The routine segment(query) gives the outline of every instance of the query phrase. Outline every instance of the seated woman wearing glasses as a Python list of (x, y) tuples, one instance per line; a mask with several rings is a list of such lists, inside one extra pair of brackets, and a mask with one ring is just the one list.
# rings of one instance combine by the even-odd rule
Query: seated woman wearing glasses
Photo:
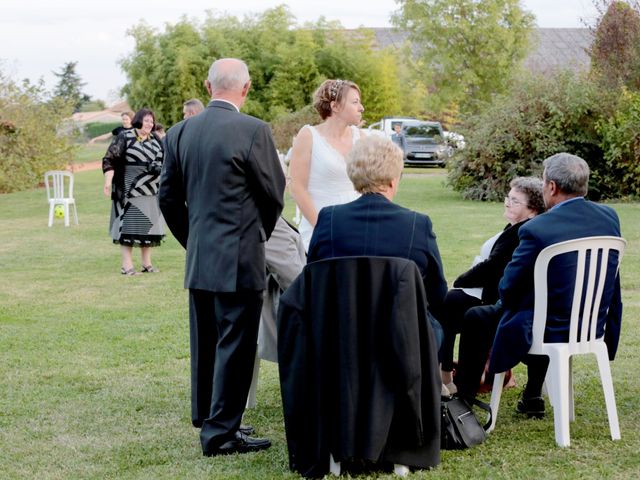
[(503, 230), (487, 240), (483, 245), (471, 268), (459, 276), (454, 282), (454, 288), (448, 291), (444, 301), (443, 314), (439, 319), (444, 331), (444, 339), (441, 351), (442, 366), (441, 371), (443, 386), (442, 395), (455, 394), (458, 390), (453, 380), (453, 353), (456, 335), (460, 332), (465, 313), (471, 308), (482, 305), (492, 305), (498, 301), (498, 285), (506, 266), (519, 242), (518, 231), (525, 222), (544, 211), (544, 203), (542, 193), (542, 182), (539, 178), (529, 177), (517, 177), (511, 181), (509, 194), (504, 201), (504, 216), (509, 222)]

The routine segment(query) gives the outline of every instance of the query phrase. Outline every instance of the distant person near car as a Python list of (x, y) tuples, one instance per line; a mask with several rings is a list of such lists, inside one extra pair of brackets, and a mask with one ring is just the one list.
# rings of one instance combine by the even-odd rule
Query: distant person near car
[(402, 132), (402, 122), (395, 122), (393, 125), (394, 134), (392, 132), (391, 139), (394, 143), (400, 147), (404, 154), (406, 147), (406, 142), (404, 134)]

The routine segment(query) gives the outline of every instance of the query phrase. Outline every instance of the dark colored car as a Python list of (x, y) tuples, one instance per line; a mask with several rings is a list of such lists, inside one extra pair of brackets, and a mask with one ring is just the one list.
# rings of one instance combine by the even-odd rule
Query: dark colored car
[(405, 163), (419, 165), (431, 165), (444, 166), (447, 160), (452, 154), (452, 149), (446, 139), (440, 122), (424, 121), (404, 121), (402, 131), (405, 138)]

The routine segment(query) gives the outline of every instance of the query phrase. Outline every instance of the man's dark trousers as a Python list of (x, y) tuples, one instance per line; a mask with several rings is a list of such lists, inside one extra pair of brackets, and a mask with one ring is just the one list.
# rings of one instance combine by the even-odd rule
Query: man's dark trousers
[(203, 451), (212, 451), (232, 438), (229, 432), (236, 432), (240, 425), (251, 382), (257, 343), (259, 321), (263, 298), (262, 291), (248, 291), (221, 293), (190, 289), (190, 336), (192, 384), (192, 418), (194, 425), (202, 423), (201, 440)]

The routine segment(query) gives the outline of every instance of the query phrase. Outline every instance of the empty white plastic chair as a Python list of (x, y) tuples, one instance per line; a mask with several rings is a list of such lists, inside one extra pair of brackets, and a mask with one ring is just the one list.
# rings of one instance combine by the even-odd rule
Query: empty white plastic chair
[[(596, 338), (596, 331), (601, 300), (607, 278), (606, 274), (611, 251), (618, 251), (616, 274), (627, 242), (622, 238), (607, 236), (596, 236), (562, 242), (547, 247), (541, 251), (536, 260), (534, 271), (535, 305), (532, 331), (533, 339), (530, 354), (549, 356), (550, 362), (545, 381), (546, 387), (553, 410), (554, 418), (555, 438), (558, 445), (564, 447), (570, 444), (569, 422), (574, 420), (574, 400), (571, 356), (581, 354), (595, 354), (603, 388), (611, 435), (613, 440), (621, 439), (607, 347), (603, 337)], [(547, 317), (547, 271), (550, 262), (554, 256), (577, 251), (576, 281), (573, 294), (568, 343), (545, 343), (544, 339)], [(495, 427), (502, 389), (504, 372), (495, 375), (491, 400), (493, 419), (489, 432)]]
[(65, 226), (69, 227), (69, 206), (72, 204), (76, 226), (78, 223), (78, 218), (75, 201), (73, 194), (74, 178), (72, 173), (67, 171), (47, 171), (45, 174), (45, 184), (47, 196), (49, 204), (49, 213), (48, 226), (51, 227), (53, 223), (54, 213), (56, 205), (62, 205), (64, 210), (64, 222)]

